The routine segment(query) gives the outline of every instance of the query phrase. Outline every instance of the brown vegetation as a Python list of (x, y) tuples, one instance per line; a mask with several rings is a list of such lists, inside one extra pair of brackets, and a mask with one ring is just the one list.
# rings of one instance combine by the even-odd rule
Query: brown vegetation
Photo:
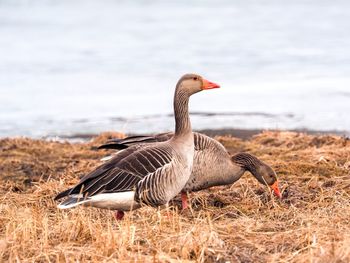
[(271, 196), (268, 190), (260, 185), (248, 174), (232, 186), (218, 187), (197, 193), (191, 194), (192, 209), (186, 212), (179, 212), (176, 200), (170, 211), (146, 207), (127, 214), (124, 221), (116, 222), (111, 212), (90, 208), (79, 208), (66, 211), (58, 210), (53, 199), (56, 193), (77, 182), (78, 178), (99, 164), (99, 159), (109, 152), (96, 150), (95, 146), (116, 134), (104, 134), (91, 142), (75, 144), (19, 138), (0, 140), (0, 261), (21, 262), (90, 262), (114, 261), (167, 262), (184, 261), (214, 262), (350, 262), (350, 143), (349, 139), (333, 136), (315, 136), (285, 132), (265, 132), (245, 141), (230, 137), (216, 137), (231, 151), (249, 151), (273, 166), (279, 176), (283, 199), (278, 200)]

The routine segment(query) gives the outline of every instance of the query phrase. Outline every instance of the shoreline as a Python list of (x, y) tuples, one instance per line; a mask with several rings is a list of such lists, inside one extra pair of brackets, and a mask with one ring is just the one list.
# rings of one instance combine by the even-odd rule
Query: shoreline
[[(350, 131), (329, 130), (321, 131), (322, 130), (302, 129), (281, 130), (275, 129), (251, 129), (229, 128), (221, 128), (219, 129), (208, 129), (194, 130), (194, 132), (202, 133), (211, 137), (220, 136), (230, 136), (238, 138), (238, 139), (247, 140), (254, 136), (266, 131), (271, 132), (293, 132), (316, 136), (329, 135), (333, 135), (343, 137), (350, 137)], [(81, 142), (85, 142), (99, 136), (101, 133), (78, 133), (71, 135), (47, 136), (42, 137), (37, 139), (47, 139), (56, 138), (66, 140), (70, 142), (74, 142), (76, 141)], [(126, 133), (125, 136), (146, 135), (151, 135), (157, 133)], [(104, 133), (119, 133), (114, 131), (105, 131)], [(12, 138), (11, 136), (6, 138)]]

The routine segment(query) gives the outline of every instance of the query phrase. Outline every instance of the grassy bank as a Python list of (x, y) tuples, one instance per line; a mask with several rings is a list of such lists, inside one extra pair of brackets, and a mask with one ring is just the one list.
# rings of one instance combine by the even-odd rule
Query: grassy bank
[(193, 209), (185, 212), (178, 212), (178, 199), (170, 210), (171, 217), (165, 209), (144, 208), (127, 214), (125, 220), (116, 223), (111, 212), (90, 208), (79, 208), (67, 211), (58, 210), (53, 199), (56, 193), (77, 182), (80, 177), (98, 165), (100, 158), (106, 155), (108, 151), (97, 151), (95, 147), (111, 136), (122, 136), (118, 134), (104, 134), (87, 143), (75, 144), (26, 139), (0, 139), (0, 261), (22, 262), (123, 261), (140, 261), (173, 262), (179, 260), (185, 261), (278, 262), (350, 262), (350, 140), (335, 136), (316, 136), (284, 132), (264, 132), (246, 141), (226, 136), (217, 137), (230, 152), (245, 151), (255, 154), (273, 167), (279, 176), (283, 199), (278, 200), (271, 196), (268, 190), (259, 184), (248, 174), (232, 186), (218, 187), (190, 195)]

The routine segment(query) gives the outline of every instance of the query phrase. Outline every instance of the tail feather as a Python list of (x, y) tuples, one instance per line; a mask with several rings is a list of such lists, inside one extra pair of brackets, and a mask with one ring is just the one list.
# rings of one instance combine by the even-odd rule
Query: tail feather
[(125, 149), (133, 145), (137, 144), (146, 143), (150, 143), (158, 141), (153, 137), (149, 136), (131, 136), (133, 137), (128, 137), (124, 139), (116, 139), (110, 140), (105, 144), (99, 146), (98, 149), (115, 149), (120, 150)]
[(139, 135), (127, 137), (123, 139), (111, 139), (109, 140), (104, 144), (98, 147), (98, 149), (115, 149), (120, 150), (125, 149), (136, 144), (141, 144), (166, 141), (170, 139), (173, 135), (172, 133), (162, 133), (154, 136), (149, 136)]
[(121, 144), (117, 143), (108, 143), (98, 146), (98, 149), (113, 149), (120, 150), (128, 148), (128, 145)]
[(63, 209), (67, 209), (75, 207), (81, 205), (86, 205), (99, 208), (105, 209), (125, 211), (130, 211), (130, 210), (139, 208), (141, 205), (134, 200), (135, 192), (133, 191), (125, 191), (127, 192), (106, 193), (102, 193), (89, 197), (85, 197), (81, 194), (72, 195), (58, 205), (58, 208)]
[(60, 199), (69, 195), (72, 190), (72, 188), (71, 188), (69, 189), (68, 189), (58, 194), (54, 199), (55, 201)]
[(60, 203), (57, 207), (60, 209), (67, 209), (72, 208), (90, 201), (90, 198), (84, 199), (80, 196), (72, 196), (70, 197), (64, 201)]

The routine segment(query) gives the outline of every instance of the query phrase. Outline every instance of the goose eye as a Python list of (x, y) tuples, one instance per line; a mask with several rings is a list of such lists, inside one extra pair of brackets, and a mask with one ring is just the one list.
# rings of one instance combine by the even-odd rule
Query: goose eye
[(194, 79), (195, 81), (198, 80), (198, 77), (193, 77), (193, 81)]

